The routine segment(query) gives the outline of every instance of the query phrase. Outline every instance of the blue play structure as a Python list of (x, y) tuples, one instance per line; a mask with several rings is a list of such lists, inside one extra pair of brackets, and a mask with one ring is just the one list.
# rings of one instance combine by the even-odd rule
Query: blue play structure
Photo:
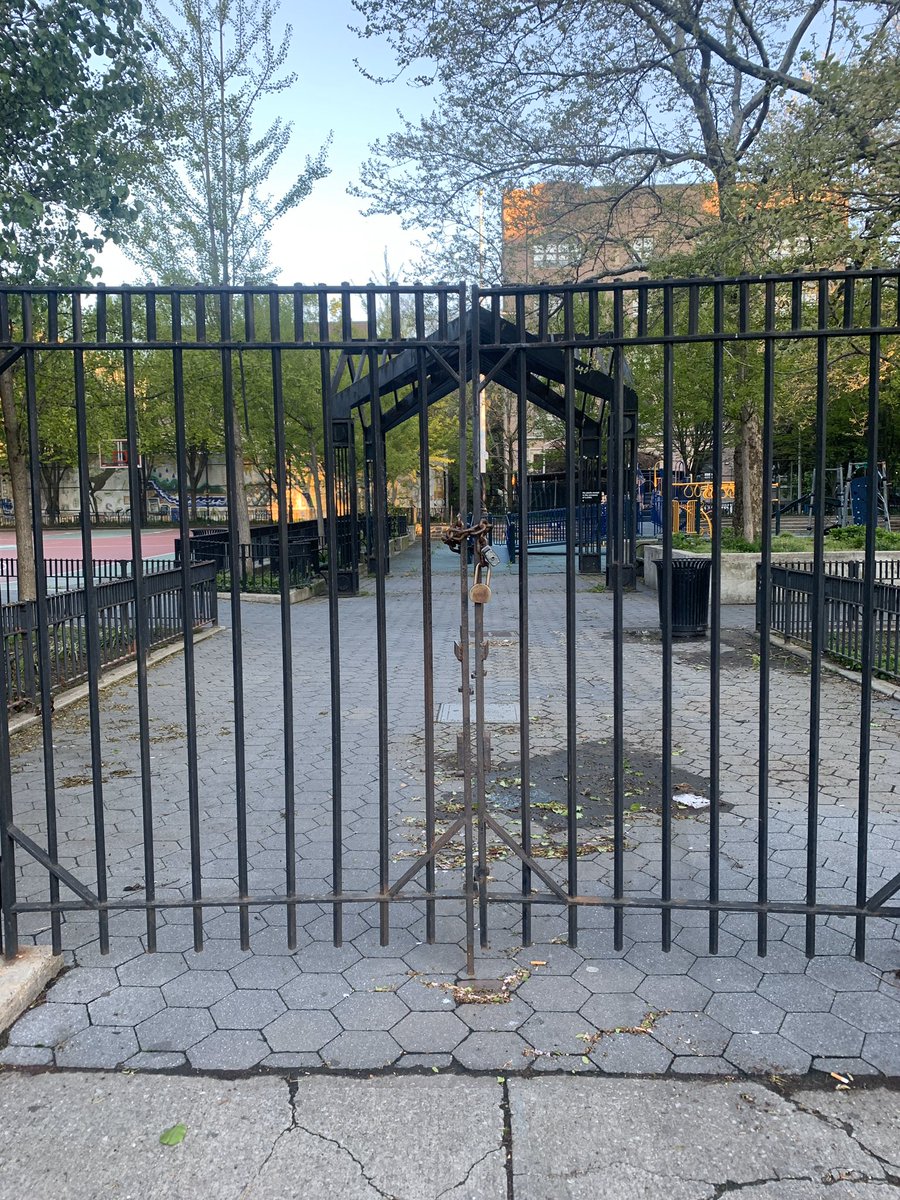
[[(525, 539), (525, 551), (542, 550), (565, 552), (567, 544), (566, 509), (562, 507), (529, 512), (527, 516), (527, 535)], [(598, 533), (598, 508), (597, 504), (575, 507), (575, 547), (596, 554), (598, 543), (607, 537), (607, 506), (604, 502), (599, 508), (599, 538)], [(519, 525), (519, 513), (508, 511), (506, 519), (506, 542), (510, 563), (514, 563), (522, 548)]]

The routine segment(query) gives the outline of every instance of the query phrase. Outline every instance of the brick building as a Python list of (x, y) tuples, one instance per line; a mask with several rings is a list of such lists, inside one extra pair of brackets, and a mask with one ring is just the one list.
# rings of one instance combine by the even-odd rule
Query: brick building
[(581, 282), (596, 278), (625, 277), (642, 274), (648, 261), (688, 251), (694, 239), (716, 213), (715, 188), (708, 184), (665, 184), (628, 190), (621, 194), (574, 184), (553, 182), (506, 192), (502, 202), (503, 271), (504, 283)]

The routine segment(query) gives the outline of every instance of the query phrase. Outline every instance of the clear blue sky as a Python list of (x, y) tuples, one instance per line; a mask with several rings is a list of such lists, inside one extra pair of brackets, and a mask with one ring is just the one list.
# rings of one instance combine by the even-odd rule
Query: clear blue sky
[[(361, 216), (362, 202), (347, 195), (347, 186), (356, 179), (371, 142), (398, 127), (397, 108), (412, 116), (429, 108), (429, 95), (404, 83), (377, 86), (363, 77), (352, 62), (357, 56), (373, 74), (393, 74), (394, 63), (385, 44), (359, 38), (347, 28), (359, 18), (349, 0), (282, 0), (280, 19), (293, 27), (290, 67), (299, 76), (292, 89), (273, 99), (268, 110), (260, 106), (259, 123), (261, 128), (279, 114), (295, 123), (292, 142), (271, 178), (273, 190), (280, 191), (292, 182), (307, 152), (315, 152), (332, 129), (334, 138), (329, 156), (331, 175), (316, 185), (310, 197), (280, 223), (272, 240), (272, 260), (281, 283), (338, 283), (344, 280), (359, 284), (383, 278), (385, 248), (395, 277), (410, 278), (404, 268), (416, 256), (412, 244), (417, 234), (403, 231), (398, 219)], [(109, 284), (135, 281), (139, 274), (116, 247), (109, 247), (102, 258), (103, 278)]]

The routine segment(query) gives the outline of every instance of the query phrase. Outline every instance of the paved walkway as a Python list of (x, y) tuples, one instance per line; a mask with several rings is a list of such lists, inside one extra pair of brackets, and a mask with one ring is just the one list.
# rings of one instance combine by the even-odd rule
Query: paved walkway
[[(138, 1200), (279, 1200), (302, 1196), (365, 1200), (695, 1200), (714, 1200), (738, 1192), (747, 1200), (894, 1200), (900, 1193), (900, 1127), (896, 1092), (885, 1090), (785, 1090), (783, 1086), (674, 1080), (463, 1078), (448, 1076), (365, 1078), (222, 1079), (73, 1073), (31, 1076), (0, 1075), (0, 1200), (96, 1200), (113, 1196)], [(160, 1135), (175, 1128), (174, 1144), (161, 1144)]]
[[(492, 905), (489, 944), (476, 973), (495, 982), (494, 1003), (473, 1003), (455, 987), (464, 966), (461, 906), (449, 900), (438, 905), (437, 945), (426, 945), (421, 902), (397, 903), (391, 910), (391, 944), (379, 946), (377, 906), (344, 906), (344, 946), (333, 947), (331, 908), (303, 906), (298, 953), (287, 951), (284, 908), (251, 911), (252, 951), (241, 951), (234, 910), (206, 910), (204, 951), (196, 954), (187, 910), (160, 911), (158, 953), (146, 955), (145, 915), (132, 911), (111, 916), (112, 954), (98, 954), (96, 917), (69, 913), (63, 931), (70, 969), (11, 1030), (0, 1064), (216, 1070), (401, 1067), (500, 1071), (790, 1075), (836, 1070), (862, 1076), (900, 1074), (900, 944), (897, 921), (871, 921), (866, 963), (853, 961), (850, 923), (835, 917), (818, 921), (818, 958), (806, 960), (802, 918), (771, 916), (768, 957), (757, 959), (755, 916), (723, 915), (719, 956), (708, 956), (704, 912), (676, 913), (672, 952), (659, 947), (659, 915), (627, 913), (624, 949), (613, 950), (609, 911), (584, 910), (577, 949), (565, 945), (565, 914), (543, 907), (534, 919), (534, 946), (522, 948), (518, 909)], [(284, 773), (278, 607), (243, 604), (250, 891), (276, 894), (284, 888)], [(390, 845), (393, 877), (404, 871), (423, 842), (423, 700), (420, 572), (416, 548), (395, 561), (388, 591)], [(341, 603), (344, 886), (377, 889), (378, 765), (374, 586)], [(297, 870), (301, 888), (320, 894), (330, 886), (332, 833), (327, 604), (317, 600), (294, 607)], [(534, 838), (547, 868), (562, 882), (567, 872), (558, 806), (565, 793), (565, 649), (562, 558), (534, 559), (530, 609), (532, 778), (536, 785)], [(754, 897), (756, 890), (758, 674), (748, 609), (726, 609), (722, 677), (722, 897)], [(578, 594), (578, 693), (580, 888), (603, 890), (610, 884), (609, 785), (612, 703), (612, 599), (582, 578)], [(658, 893), (661, 830), (658, 812), (660, 654), (653, 594), (626, 597), (625, 728), (631, 803), (627, 824), (626, 888), (636, 896)], [(230, 640), (224, 633), (197, 647), (201, 860), (205, 895), (234, 894), (236, 883), (234, 756)], [(770, 896), (804, 899), (809, 677), (804, 663), (776, 654), (770, 696)], [(191, 895), (183, 668), (177, 655), (151, 670), (152, 770), (157, 887), (161, 898)], [(859, 689), (829, 673), (823, 691), (818, 859), (820, 900), (853, 901)], [(135, 689), (128, 683), (103, 694), (104, 800), (111, 896), (141, 896), (144, 882)], [(55, 741), (62, 861), (90, 884), (95, 873), (87, 720), (83, 710), (56, 714)], [(872, 732), (870, 889), (897, 872), (900, 840), (900, 702), (877, 697)], [(675, 785), (704, 794), (708, 781), (708, 645), (687, 644), (675, 648)], [(498, 570), (485, 622), (490, 633), (487, 702), (502, 705), (518, 700), (517, 602), (514, 576)], [(458, 702), (458, 585), (449, 551), (435, 547), (435, 700)], [(674, 825), (675, 892), (687, 898), (706, 894), (709, 814), (683, 809)], [(14, 761), (17, 820), (34, 837), (44, 836), (43, 771), (38, 734), (17, 736)], [(519, 771), (517, 726), (492, 725), (491, 808), (514, 834)], [(458, 808), (462, 783), (455, 771), (455, 724), (437, 724), (439, 816), (446, 823)], [(20, 896), (46, 897), (46, 876), (39, 864), (20, 861)], [(517, 879), (518, 867), (496, 842), (491, 848), (495, 884)], [(458, 847), (440, 857), (439, 887), (458, 888)], [(26, 934), (48, 941), (46, 916), (23, 919)]]

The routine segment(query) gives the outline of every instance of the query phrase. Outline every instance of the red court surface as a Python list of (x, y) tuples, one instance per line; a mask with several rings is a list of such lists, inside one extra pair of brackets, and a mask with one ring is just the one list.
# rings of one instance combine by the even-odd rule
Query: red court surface
[[(132, 559), (131, 530), (124, 528), (114, 530), (102, 529), (92, 530), (92, 558), (97, 559)], [(75, 529), (70, 531), (49, 530), (44, 532), (44, 554), (46, 558), (82, 558), (81, 530)], [(174, 551), (174, 543), (179, 531), (174, 527), (170, 530), (141, 531), (142, 558), (147, 559), (171, 556)], [(0, 530), (0, 559), (16, 557), (16, 538), (14, 529), (4, 528)]]

